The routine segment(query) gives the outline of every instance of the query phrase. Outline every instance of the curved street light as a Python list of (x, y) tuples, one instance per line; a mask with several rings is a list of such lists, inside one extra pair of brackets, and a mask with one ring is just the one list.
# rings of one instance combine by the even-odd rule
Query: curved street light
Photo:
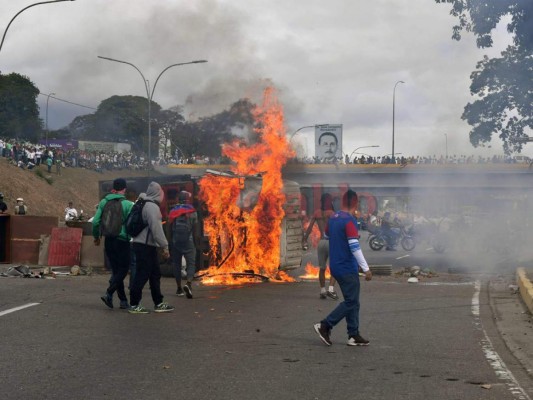
[(313, 128), (325, 126), (325, 124), (314, 124), (316, 125), (312, 125), (304, 126), (299, 128), (290, 135), (289, 142), (291, 142), (292, 138), (300, 131), (307, 128)]
[(0, 53), (8, 30), (11, 24), (17, 16), (21, 14), (24, 11), (30, 8), (38, 5), (54, 3), (69, 1), (76, 1), (74, 0), (54, 0), (52, 1), (47, 1), (35, 3), (28, 6), (19, 11), (10, 21), (7, 26), (5, 30), (3, 35), (2, 40), (0, 43)]
[(351, 159), (354, 154), (355, 154), (357, 150), (365, 148), (376, 148), (381, 146), (377, 145), (370, 145), (368, 146), (364, 146), (358, 147), (351, 153), (349, 158)]
[(197, 60), (189, 62), (172, 64), (165, 68), (158, 76), (155, 81), (153, 88), (150, 91), (149, 81), (145, 79), (145, 78), (140, 69), (133, 64), (129, 62), (101, 56), (97, 56), (97, 57), (105, 60), (112, 61), (129, 65), (136, 69), (142, 77), (146, 92), (148, 103), (148, 150), (149, 172), (152, 166), (151, 161), (152, 160), (151, 155), (151, 104), (156, 86), (158, 81), (164, 72), (173, 67), (191, 64), (204, 63), (208, 60)]
[(394, 162), (395, 158), (395, 94), (396, 86), (400, 83), (404, 83), (406, 82), (400, 80), (395, 83), (393, 91), (393, 107), (392, 126), (392, 159)]
[(54, 93), (50, 93), (45, 96), (47, 96), (46, 107), (46, 117), (45, 121), (46, 131), (46, 147), (48, 147), (48, 136), (49, 132), (48, 125), (48, 107), (50, 96), (54, 96), (56, 94)]

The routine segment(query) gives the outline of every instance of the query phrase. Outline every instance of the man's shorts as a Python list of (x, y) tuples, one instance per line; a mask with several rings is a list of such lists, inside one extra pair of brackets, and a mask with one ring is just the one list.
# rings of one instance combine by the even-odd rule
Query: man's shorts
[(329, 256), (329, 240), (325, 239), (320, 239), (317, 248), (318, 262), (320, 269), (324, 270), (326, 269)]

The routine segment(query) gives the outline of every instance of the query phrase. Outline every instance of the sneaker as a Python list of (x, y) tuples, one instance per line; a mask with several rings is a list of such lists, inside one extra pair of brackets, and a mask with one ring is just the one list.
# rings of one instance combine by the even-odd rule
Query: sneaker
[(347, 344), (349, 346), (367, 346), (369, 345), (369, 341), (365, 339), (361, 336), (360, 335), (356, 335), (354, 336), (350, 336), (348, 341)]
[(174, 310), (174, 307), (166, 303), (162, 302), (154, 308), (154, 312), (158, 313), (171, 312)]
[(121, 300), (120, 303), (120, 309), (128, 309), (130, 306), (127, 300)]
[(397, 251), (397, 249), (393, 247), (386, 247), (386, 250), (389, 251)]
[(183, 291), (182, 287), (178, 287), (176, 293), (177, 296), (181, 297), (185, 295), (184, 291)]
[(328, 289), (327, 294), (327, 296), (334, 300), (338, 300), (339, 297), (338, 296), (336, 292), (334, 291), (329, 291)]
[(186, 296), (188, 299), (192, 299), (193, 297), (192, 290), (189, 284), (186, 284), (183, 288), (184, 291)]
[(148, 314), (149, 312), (149, 310), (145, 308), (140, 305), (136, 305), (138, 306), (130, 306), (128, 310), (129, 313), (134, 314)]
[(325, 292), (321, 292), (320, 295), (320, 299), (326, 299), (327, 297), (327, 296)]
[(104, 303), (105, 305), (111, 309), (113, 309), (113, 307), (112, 296), (111, 296), (108, 294), (107, 294), (103, 296), (102, 295), (101, 299)]
[(317, 323), (314, 325), (314, 329), (324, 343), (329, 346), (333, 344), (332, 343), (330, 339), (330, 329), (328, 329), (321, 324), (323, 323)]

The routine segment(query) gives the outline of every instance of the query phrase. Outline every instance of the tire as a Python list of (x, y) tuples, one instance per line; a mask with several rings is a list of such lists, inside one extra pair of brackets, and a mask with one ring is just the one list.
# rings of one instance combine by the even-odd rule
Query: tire
[(377, 236), (374, 236), (370, 238), (369, 243), (370, 248), (375, 251), (379, 251), (380, 250), (384, 247), (385, 243), (385, 242), (381, 237)]
[(411, 251), (415, 248), (416, 244), (416, 243), (413, 237), (409, 236), (406, 236), (401, 239), (401, 245), (403, 249), (407, 251)]

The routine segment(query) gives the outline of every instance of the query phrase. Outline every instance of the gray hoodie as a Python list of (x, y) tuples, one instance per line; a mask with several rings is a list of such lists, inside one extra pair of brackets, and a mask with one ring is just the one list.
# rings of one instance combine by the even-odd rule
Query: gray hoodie
[(145, 200), (152, 200), (144, 205), (142, 215), (144, 221), (148, 224), (139, 235), (133, 238), (133, 243), (139, 243), (168, 249), (168, 242), (165, 235), (162, 224), (162, 215), (159, 206), (164, 197), (164, 193), (161, 187), (158, 183), (152, 181), (148, 187), (146, 193), (141, 193), (139, 197)]

